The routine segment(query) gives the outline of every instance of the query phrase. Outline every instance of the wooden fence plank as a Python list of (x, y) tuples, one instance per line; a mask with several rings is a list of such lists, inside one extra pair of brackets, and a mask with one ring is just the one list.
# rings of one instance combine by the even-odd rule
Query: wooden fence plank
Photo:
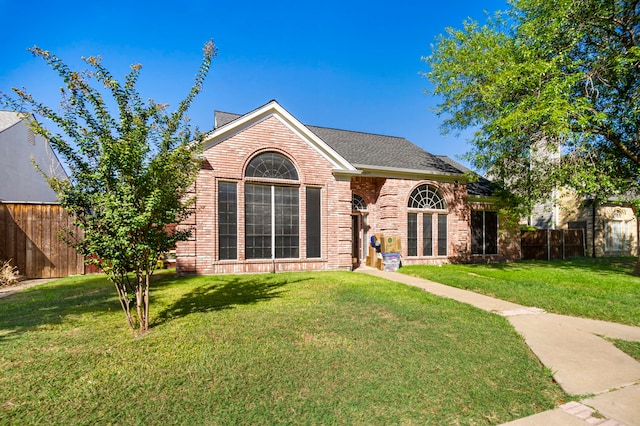
[(7, 244), (8, 240), (7, 235), (7, 209), (4, 205), (0, 203), (0, 261), (5, 261), (9, 259), (9, 256), (5, 253), (7, 253)]
[(42, 267), (42, 275), (48, 277), (52, 277), (54, 269), (54, 264), (51, 258), (54, 253), (52, 247), (52, 237), (51, 233), (52, 229), (55, 225), (53, 214), (53, 205), (43, 205), (43, 219), (41, 225), (41, 242), (42, 252), (46, 255), (46, 260)]
[(583, 229), (559, 230), (544, 229), (532, 231), (521, 231), (521, 257), (525, 260), (556, 260), (585, 255)]
[(67, 212), (59, 205), (44, 203), (40, 204), (32, 203), (0, 203), (0, 254), (7, 259), (12, 258), (14, 265), (18, 267), (20, 273), (30, 278), (52, 278), (84, 273), (84, 259), (76, 250), (69, 246), (59, 238), (60, 230), (71, 227), (72, 220)]
[(20, 273), (24, 275), (29, 276), (26, 272), (27, 269), (26, 264), (27, 253), (26, 235), (24, 231), (26, 226), (24, 217), (23, 216), (23, 210), (20, 205), (17, 205), (12, 215), (15, 223), (15, 236), (16, 242), (15, 255), (14, 259)]

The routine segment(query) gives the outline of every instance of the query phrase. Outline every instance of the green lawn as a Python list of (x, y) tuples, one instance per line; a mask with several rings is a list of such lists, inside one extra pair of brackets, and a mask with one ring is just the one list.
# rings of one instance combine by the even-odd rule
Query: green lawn
[(615, 346), (635, 359), (640, 362), (640, 342), (632, 342), (623, 340), (615, 339), (609, 339)]
[(505, 318), (428, 294), (420, 290), (361, 274), (342, 272), (172, 278), (166, 274), (156, 282), (152, 294), (152, 331), (141, 338), (134, 338), (129, 331), (111, 286), (100, 276), (72, 277), (35, 287), (0, 300), (0, 424), (438, 424), (498, 424), (555, 407), (567, 398)]
[(539, 307), (549, 312), (603, 320), (638, 326), (640, 326), (640, 277), (631, 276), (636, 258), (577, 258), (572, 260), (545, 262), (527, 261), (503, 264), (446, 265), (440, 266), (409, 266), (401, 268), (400, 272), (421, 277), (444, 284), (470, 290), (527, 306)]

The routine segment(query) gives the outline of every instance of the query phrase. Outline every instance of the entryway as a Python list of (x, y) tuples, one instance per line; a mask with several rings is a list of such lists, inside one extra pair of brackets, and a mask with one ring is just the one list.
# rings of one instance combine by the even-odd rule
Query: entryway
[(367, 221), (367, 214), (359, 212), (354, 212), (352, 215), (352, 269), (358, 268), (363, 262), (366, 259), (368, 246), (367, 245), (367, 230), (368, 226)]

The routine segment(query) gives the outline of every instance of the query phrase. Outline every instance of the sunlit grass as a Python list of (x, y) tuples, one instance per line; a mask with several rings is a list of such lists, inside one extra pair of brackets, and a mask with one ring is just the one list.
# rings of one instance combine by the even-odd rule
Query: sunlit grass
[(608, 339), (613, 342), (615, 346), (629, 355), (635, 359), (640, 362), (640, 342), (634, 342), (616, 339)]
[(36, 287), (0, 300), (0, 424), (264, 424), (283, 423), (322, 424), (496, 424), (552, 408), (566, 397), (505, 319), (456, 302), (435, 297), (413, 288), (359, 274), (337, 272), (176, 278), (167, 274), (154, 283), (152, 304), (152, 332), (135, 339), (129, 331), (111, 286), (100, 276), (72, 277)]
[(441, 283), (474, 291), (527, 306), (535, 306), (550, 312), (616, 322), (632, 325), (640, 326), (640, 277), (631, 276), (636, 258), (577, 258), (569, 261), (538, 262), (532, 261), (503, 264), (490, 264), (427, 266), (409, 266), (401, 268), (401, 272), (422, 277)]

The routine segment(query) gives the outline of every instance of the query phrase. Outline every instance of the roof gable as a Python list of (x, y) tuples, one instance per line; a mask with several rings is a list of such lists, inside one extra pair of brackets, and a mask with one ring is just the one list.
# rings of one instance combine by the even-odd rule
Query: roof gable
[(216, 128), (206, 136), (203, 143), (205, 150), (210, 148), (238, 133), (270, 117), (275, 117), (312, 148), (322, 155), (325, 159), (331, 163), (336, 172), (358, 173), (358, 170), (348, 161), (303, 124), (288, 112), (274, 100), (268, 103), (247, 114), (241, 115), (226, 113), (216, 112)]
[(22, 121), (22, 118), (18, 112), (10, 111), (4, 111), (0, 110), (0, 132), (5, 130)]

